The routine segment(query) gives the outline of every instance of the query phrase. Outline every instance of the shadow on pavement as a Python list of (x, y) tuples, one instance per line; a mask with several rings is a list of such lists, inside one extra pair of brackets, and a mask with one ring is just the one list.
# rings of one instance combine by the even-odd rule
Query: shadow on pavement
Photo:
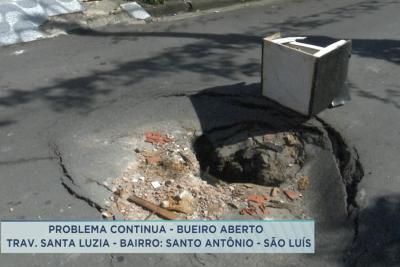
[[(286, 108), (262, 96), (261, 87), (261, 83), (246, 84), (244, 83), (238, 83), (230, 85), (219, 86), (203, 90), (191, 96), (190, 99), (198, 117), (203, 131), (206, 134), (217, 130), (221, 130), (231, 128), (237, 125), (247, 129), (258, 126), (268, 130), (263, 134), (295, 130), (301, 128), (303, 124), (308, 118)], [(235, 143), (241, 141), (232, 139), (231, 142)]]
[[(309, 168), (313, 178), (319, 177), (313, 180), (313, 190), (308, 191), (305, 195), (307, 208), (311, 213), (316, 222), (317, 243), (316, 254), (312, 255), (292, 255), (285, 257), (283, 266), (290, 266), (295, 262), (317, 262), (323, 258), (328, 260), (332, 265), (339, 266), (343, 264), (342, 259), (346, 248), (353, 239), (353, 222), (346, 210), (344, 186), (334, 157), (329, 149), (331, 140), (323, 134), (324, 130), (322, 125), (314, 118), (307, 118), (263, 97), (261, 93), (261, 83), (255, 83), (251, 84), (237, 83), (229, 85), (207, 88), (189, 97), (199, 120), (203, 134), (193, 144), (202, 170), (208, 170), (210, 174), (220, 177), (213, 166), (215, 158), (215, 144), (224, 146), (234, 150), (235, 145), (247, 140), (251, 137), (284, 132), (291, 132), (298, 136), (306, 143), (314, 144), (320, 148), (318, 156), (311, 151), (306, 161), (318, 163)], [(263, 259), (264, 264), (275, 264), (277, 256), (272, 254), (268, 259)], [(252, 182), (253, 177), (249, 175), (249, 181)], [(339, 247), (331, 244), (341, 244)]]
[[(253, 143), (252, 138), (256, 136), (264, 136), (267, 134), (274, 134), (282, 132), (295, 132), (300, 135), (304, 134), (302, 123), (308, 119), (282, 107), (262, 96), (260, 83), (255, 83), (247, 85), (243, 83), (215, 87), (203, 90), (189, 97), (197, 116), (202, 130), (202, 134), (194, 143), (194, 148), (202, 170), (209, 169), (210, 173), (218, 177), (226, 178), (227, 181), (240, 181), (244, 176), (248, 176), (248, 181), (252, 181), (256, 176), (254, 169), (258, 169), (262, 161), (261, 157), (267, 157), (259, 151), (274, 151), (279, 153), (281, 146), (270, 143), (271, 147), (267, 148)], [(225, 167), (221, 173), (218, 173), (216, 165), (220, 164), (215, 151), (217, 147), (228, 147), (232, 151), (236, 150), (235, 155), (237, 156), (244, 150), (243, 146), (251, 147), (254, 155), (251, 156), (253, 167), (240, 168), (232, 167)]]
[[(13, 88), (4, 89), (0, 101), (0, 106), (11, 107), (36, 101), (44, 101), (53, 111), (60, 112), (70, 109), (74, 109), (83, 113), (89, 112), (94, 109), (99, 96), (108, 96), (117, 88), (129, 88), (129, 90), (141, 90), (132, 86), (146, 79), (161, 78), (181, 72), (201, 74), (209, 79), (220, 77), (238, 81), (238, 75), (244, 75), (250, 77), (255, 77), (259, 76), (260, 62), (251, 58), (243, 60), (237, 60), (242, 51), (254, 48), (259, 48), (260, 39), (255, 37), (247, 38), (241, 35), (227, 35), (206, 35), (202, 37), (214, 39), (187, 44), (177, 47), (167, 48), (158, 53), (146, 58), (114, 63), (112, 69), (102, 70), (94, 70), (88, 75), (70, 79), (59, 79), (47, 86), (28, 90)], [(175, 35), (166, 33), (161, 35), (167, 37), (174, 37)], [(128, 33), (133, 37), (136, 33)], [(116, 36), (120, 33), (110, 34)]]
[[(187, 43), (181, 46), (167, 48), (147, 58), (134, 58), (130, 61), (115, 63), (112, 69), (91, 71), (93, 72), (87, 75), (71, 79), (60, 79), (49, 86), (41, 87), (29, 91), (12, 88), (4, 90), (5, 94), (0, 97), (0, 106), (8, 107), (28, 103), (35, 100), (45, 101), (53, 111), (60, 112), (69, 109), (75, 109), (84, 113), (94, 109), (99, 96), (108, 96), (115, 88), (126, 87), (150, 77), (164, 77), (181, 71), (203, 75), (208, 78), (224, 78), (240, 82), (239, 75), (244, 75), (248, 77), (259, 77), (261, 61), (255, 58), (239, 59), (246, 51), (258, 50), (261, 54), (261, 38), (279, 29), (286, 34), (313, 29), (346, 18), (366, 13), (372, 12), (390, 4), (399, 4), (395, 1), (379, 1), (367, 0), (303, 17), (292, 17), (280, 23), (271, 23), (255, 29), (247, 34), (229, 33), (225, 34), (205, 33), (181, 32), (172, 31), (167, 28), (165, 31), (151, 31), (153, 26), (150, 26), (149, 32), (129, 31), (74, 30), (71, 34), (93, 37), (110, 37), (115, 43), (125, 39), (134, 42), (140, 38), (168, 38), (194, 39), (195, 42)], [(382, 59), (400, 65), (399, 48), (399, 40), (374, 40), (354, 39), (354, 53), (364, 57)], [(327, 37), (314, 36), (314, 39), (324, 39), (328, 41)], [(104, 85), (112, 80), (112, 89)], [(393, 96), (398, 92), (387, 91)]]
[[(352, 39), (352, 53), (361, 57), (365, 57), (384, 60), (396, 64), (400, 64), (400, 40), (380, 39)], [(325, 36), (308, 36), (306, 41), (324, 46), (332, 43), (338, 39), (336, 39)]]
[(357, 87), (353, 87), (356, 88), (355, 92), (358, 96), (374, 100), (376, 100), (383, 103), (384, 104), (393, 105), (395, 108), (400, 109), (400, 90), (390, 89), (384, 89), (384, 96), (378, 95), (378, 94), (359, 89)]
[(0, 122), (0, 127), (8, 126), (13, 124), (16, 122), (13, 120), (3, 120), (1, 121)]
[[(284, 22), (272, 23), (265, 25), (270, 29), (275, 29), (287, 34), (300, 33), (318, 28), (318, 27), (353, 19), (359, 15), (370, 14), (390, 5), (399, 5), (400, 3), (395, 0), (365, 0), (329, 9), (325, 11), (321, 11), (305, 16), (292, 16), (283, 21)], [(301, 3), (307, 1), (296, 1)]]
[[(252, 36), (237, 34), (210, 34), (154, 32), (148, 33), (106, 33), (86, 31), (86, 35), (102, 36), (153, 37), (191, 38), (200, 39), (199, 42), (186, 44), (181, 47), (175, 47), (169, 48), (149, 58), (134, 60), (117, 64), (110, 70), (97, 70), (86, 76), (59, 81), (49, 86), (38, 88), (32, 91), (28, 91), (11, 88), (5, 90), (5, 95), (0, 98), (0, 106), (11, 106), (28, 103), (35, 100), (42, 100), (48, 103), (54, 111), (61, 111), (74, 108), (83, 111), (90, 111), (97, 96), (110, 94), (113, 89), (100, 87), (99, 83), (104, 84), (111, 80), (115, 86), (127, 86), (141, 81), (147, 78), (152, 77), (172, 74), (183, 71), (231, 79), (235, 81), (238, 74), (243, 74), (249, 77), (257, 77), (260, 72), (260, 60), (249, 59), (241, 62), (235, 59), (240, 53), (250, 49), (261, 49), (261, 36)], [(353, 54), (385, 60), (400, 65), (400, 41), (394, 40), (377, 40), (353, 39)], [(400, 92), (393, 89), (386, 91), (388, 97), (380, 97), (368, 92), (357, 91), (358, 96), (376, 99), (388, 103), (393, 103), (396, 107), (400, 106), (393, 98), (400, 97)], [(308, 39), (313, 43), (322, 44), (331, 43), (334, 39), (323, 36), (312, 36)]]
[(393, 194), (395, 195), (384, 196), (377, 198), (374, 203), (370, 205), (365, 209), (360, 212), (358, 237), (350, 249), (346, 261), (346, 266), (400, 266), (400, 194)]

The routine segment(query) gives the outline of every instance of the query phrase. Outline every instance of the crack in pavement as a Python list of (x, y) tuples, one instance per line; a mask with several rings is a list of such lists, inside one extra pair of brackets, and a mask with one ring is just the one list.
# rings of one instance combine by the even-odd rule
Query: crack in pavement
[(328, 136), (331, 141), (333, 151), (334, 155), (337, 160), (339, 170), (344, 184), (346, 188), (347, 199), (346, 200), (348, 217), (353, 218), (354, 230), (353, 242), (357, 241), (359, 230), (359, 212), (360, 208), (356, 200), (358, 189), (358, 185), (364, 176), (364, 169), (361, 163), (357, 149), (348, 145), (344, 139), (337, 130), (320, 118), (316, 117), (323, 125), (328, 134)]
[(193, 263), (192, 258), (190, 258), (191, 263), (194, 265), (197, 265), (194, 263), (198, 263), (202, 266), (206, 266), (206, 262), (202, 259), (201, 259), (197, 253), (195, 255), (194, 253), (193, 259), (196, 261), (194, 262)]
[(51, 150), (54, 154), (56, 159), (58, 159), (58, 164), (61, 169), (64, 176), (67, 177), (75, 186), (75, 182), (74, 180), (69, 173), (63, 161), (62, 153), (61, 152), (56, 144), (52, 143), (48, 145), (49, 146)]
[(65, 166), (62, 154), (58, 147), (55, 143), (49, 143), (49, 147), (51, 151), (55, 156), (54, 158), (57, 160), (58, 165), (61, 170), (63, 175), (60, 178), (61, 183), (68, 193), (72, 196), (87, 203), (90, 206), (97, 209), (100, 212), (103, 208), (98, 204), (93, 201), (89, 198), (84, 196), (83, 194), (79, 194), (77, 189), (75, 191), (73, 187), (77, 187), (77, 186), (73, 178), (70, 174), (66, 166)]

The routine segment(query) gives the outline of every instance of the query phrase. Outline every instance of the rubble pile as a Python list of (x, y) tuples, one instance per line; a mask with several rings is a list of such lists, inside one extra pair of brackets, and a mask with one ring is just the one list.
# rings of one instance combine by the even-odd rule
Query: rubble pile
[[(194, 137), (192, 132), (173, 135), (165, 135), (158, 132), (145, 132), (142, 142), (147, 145), (142, 148), (136, 148), (134, 152), (138, 159), (136, 163), (126, 170), (122, 176), (104, 184), (115, 193), (106, 203), (107, 209), (102, 213), (104, 217), (116, 219), (133, 220), (160, 219), (158, 211), (163, 210), (177, 215), (179, 219), (198, 220), (237, 219), (243, 218), (250, 219), (267, 219), (304, 218), (302, 194), (297, 190), (306, 190), (308, 183), (308, 178), (300, 177), (297, 183), (294, 179), (291, 184), (286, 183), (284, 189), (241, 181), (229, 183), (209, 173), (209, 169), (201, 170), (199, 162), (192, 148)], [(144, 201), (156, 207), (152, 210), (144, 205), (139, 205)], [(131, 201), (130, 196), (140, 199), (140, 204)], [(291, 142), (298, 142), (294, 138)]]

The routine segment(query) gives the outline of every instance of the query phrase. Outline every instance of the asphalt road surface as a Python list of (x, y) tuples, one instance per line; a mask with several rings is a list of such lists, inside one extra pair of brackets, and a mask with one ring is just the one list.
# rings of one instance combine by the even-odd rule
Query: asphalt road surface
[[(272, 263), (267, 255), (103, 255), (0, 255), (0, 266), (192, 266), (264, 266), (268, 263), (277, 266), (398, 266), (400, 262), (400, 179), (399, 171), (400, 105), (399, 73), (400, 69), (400, 2), (395, 0), (309, 1), (281, 1), (165, 22), (131, 26), (111, 26), (95, 31), (75, 31), (69, 35), (0, 49), (0, 219), (100, 219), (100, 213), (84, 201), (71, 195), (62, 184), (63, 171), (57, 151), (62, 151), (64, 157), (69, 159), (71, 172), (92, 175), (100, 173), (111, 175), (125, 159), (122, 153), (119, 159), (102, 154), (108, 142), (128, 136), (136, 123), (152, 123), (152, 113), (144, 120), (142, 114), (128, 112), (132, 107), (160, 97), (193, 93), (218, 86), (229, 87), (239, 83), (256, 84), (260, 82), (260, 38), (278, 30), (288, 36), (311, 36), (314, 41), (323, 42), (336, 38), (348, 38), (353, 40), (353, 53), (349, 74), (352, 101), (342, 107), (325, 111), (318, 116), (335, 128), (358, 149), (366, 175), (358, 186), (357, 202), (360, 208), (350, 243), (332, 242), (331, 246), (337, 249), (327, 255), (309, 256), (277, 255)], [(163, 113), (163, 106), (154, 107), (154, 118)], [(98, 169), (93, 160), (105, 163), (103, 169)], [(93, 152), (88, 152), (90, 147), (101, 148)], [(178, 115), (185, 110), (177, 110)]]

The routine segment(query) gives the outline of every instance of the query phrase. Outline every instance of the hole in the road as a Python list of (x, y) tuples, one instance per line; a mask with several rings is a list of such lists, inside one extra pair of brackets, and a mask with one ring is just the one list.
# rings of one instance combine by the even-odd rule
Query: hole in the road
[(238, 182), (253, 183), (268, 186), (278, 186), (294, 178), (304, 163), (305, 156), (303, 143), (299, 136), (296, 132), (282, 132), (265, 129), (261, 126), (257, 125), (250, 127), (238, 124), (233, 126), (210, 132), (203, 135), (196, 139), (194, 143), (194, 149), (203, 174), (202, 177), (209, 182), (210, 178), (217, 177), (227, 182)]
[[(335, 216), (344, 215), (344, 194), (348, 196), (348, 206), (358, 206), (354, 198), (358, 183), (362, 177), (362, 171), (356, 172), (360, 166), (357, 154), (345, 144), (340, 135), (321, 120), (314, 118), (307, 119), (275, 106), (268, 101), (249, 95), (232, 94), (231, 87), (228, 95), (217, 91), (207, 91), (191, 98), (196, 113), (177, 123), (175, 117), (164, 121), (150, 123), (137, 128), (131, 136), (118, 138), (115, 143), (127, 150), (132, 150), (132, 159), (128, 166), (116, 177), (104, 181), (98, 180), (98, 186), (105, 186), (117, 194), (112, 194), (103, 205), (103, 217), (132, 220), (160, 219), (161, 215), (153, 211), (162, 208), (174, 214), (171, 218), (195, 220), (236, 219), (248, 218), (265, 219), (279, 219), (324, 218), (331, 220), (331, 210), (335, 211)], [(55, 145), (52, 149), (59, 160), (60, 168), (64, 175), (63, 184), (70, 193), (89, 202), (94, 203), (90, 198), (92, 193), (77, 195), (73, 190), (79, 182), (80, 177), (74, 177), (67, 169), (69, 156), (64, 157)], [(168, 100), (165, 105), (176, 114), (184, 97), (175, 96), (159, 100)], [(154, 106), (148, 105), (149, 110), (148, 114), (154, 114)], [(157, 208), (151, 209), (146, 207), (149, 202)], [(347, 191), (343, 191), (341, 178), (345, 184)], [(137, 201), (128, 201), (132, 196)]]

